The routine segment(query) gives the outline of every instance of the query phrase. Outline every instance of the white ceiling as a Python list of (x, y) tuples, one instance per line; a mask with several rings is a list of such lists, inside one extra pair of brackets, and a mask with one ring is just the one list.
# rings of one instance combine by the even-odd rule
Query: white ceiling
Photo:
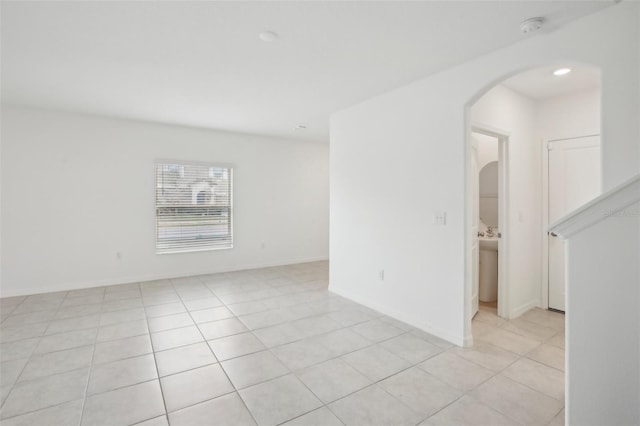
[[(330, 113), (391, 89), (528, 37), (519, 32), (519, 21), (535, 16), (547, 17), (547, 30), (613, 4), (609, 1), (502, 1), (219, 1), (82, 1), (2, 1), (2, 98), (4, 102), (178, 124), (328, 142)], [(268, 44), (259, 40), (258, 33), (267, 29), (279, 33), (280, 41)], [(299, 123), (309, 127), (305, 130), (294, 130)]]
[[(502, 84), (532, 99), (539, 100), (569, 94), (575, 92), (596, 88), (600, 87), (600, 71), (598, 68), (567, 63), (560, 63), (554, 66), (539, 68), (519, 74), (503, 82)], [(571, 73), (561, 76), (554, 76), (553, 71), (559, 68), (571, 68)]]

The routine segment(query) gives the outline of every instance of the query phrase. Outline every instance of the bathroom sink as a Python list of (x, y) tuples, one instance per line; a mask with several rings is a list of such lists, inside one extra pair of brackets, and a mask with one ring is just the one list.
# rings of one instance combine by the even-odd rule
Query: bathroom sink
[(483, 237), (479, 238), (480, 249), (490, 250), (494, 250), (497, 251), (498, 249), (498, 245), (499, 239), (496, 237), (490, 238), (492, 237)]

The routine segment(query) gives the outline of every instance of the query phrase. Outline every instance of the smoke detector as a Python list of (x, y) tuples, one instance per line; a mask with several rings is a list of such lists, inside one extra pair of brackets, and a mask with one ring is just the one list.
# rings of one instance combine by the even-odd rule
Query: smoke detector
[(259, 34), (259, 38), (263, 41), (266, 42), (274, 42), (278, 40), (280, 36), (276, 33), (272, 31), (264, 31)]
[(542, 27), (545, 20), (541, 17), (534, 17), (521, 22), (520, 27), (521, 31), (526, 34), (529, 33), (534, 32), (538, 30)]

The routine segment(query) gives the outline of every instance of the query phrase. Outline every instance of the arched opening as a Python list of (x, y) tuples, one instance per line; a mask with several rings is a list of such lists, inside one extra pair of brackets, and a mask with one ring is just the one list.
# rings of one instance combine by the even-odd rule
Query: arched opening
[[(512, 74), (485, 87), (467, 106), (465, 151), (466, 159), (466, 184), (465, 339), (469, 345), (490, 344), (511, 339), (514, 351), (546, 368), (554, 369), (564, 378), (564, 310), (564, 246), (545, 230), (552, 223), (601, 193), (600, 119), (601, 91), (599, 69), (588, 65), (572, 64), (555, 64)], [(488, 163), (493, 170), (487, 182), (480, 183), (481, 168)], [(493, 264), (490, 256), (481, 254), (483, 243), (485, 249), (495, 246), (496, 260)], [(483, 144), (495, 149), (490, 156)], [(555, 72), (561, 68), (570, 68), (569, 73)]]

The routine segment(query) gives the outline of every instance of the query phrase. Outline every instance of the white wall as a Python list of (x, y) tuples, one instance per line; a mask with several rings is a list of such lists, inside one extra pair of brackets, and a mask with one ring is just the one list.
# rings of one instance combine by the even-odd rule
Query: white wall
[(472, 133), (472, 140), (477, 142), (477, 161), (479, 172), (479, 214), (480, 218), (479, 231), (484, 233), (489, 225), (495, 228), (499, 227), (499, 206), (498, 202), (499, 182), (499, 171), (498, 167), (499, 155), (499, 142), (498, 138), (477, 133)]
[(640, 312), (638, 305), (640, 294), (640, 267), (637, 261), (640, 250), (640, 241), (637, 237), (640, 226), (640, 203), (612, 215), (600, 211), (598, 216), (605, 219), (569, 237), (567, 263), (568, 278), (567, 293), (567, 389), (566, 410), (568, 417), (568, 425), (640, 425), (640, 383), (637, 378), (640, 373), (640, 351), (638, 335)]
[[(326, 145), (273, 139), (253, 136), (49, 111), (4, 106), (2, 117), (2, 296), (196, 274), (323, 259), (328, 258), (328, 149)], [(234, 249), (163, 255), (155, 255), (154, 161), (158, 159), (167, 159), (221, 162), (234, 164)], [(118, 251), (124, 253), (121, 261), (115, 257)]]
[(478, 142), (477, 152), (478, 168), (481, 171), (484, 166), (490, 162), (497, 161), (499, 160), (499, 142), (497, 138), (477, 133), (473, 133), (471, 137)]
[[(331, 121), (331, 290), (388, 313), (458, 344), (463, 344), (471, 335), (465, 317), (465, 280), (466, 246), (465, 193), (468, 156), (465, 150), (465, 124), (470, 118), (465, 109), (481, 96), (483, 91), (508, 76), (526, 69), (572, 61), (591, 64), (602, 68), (603, 114), (603, 173), (605, 190), (635, 174), (640, 169), (639, 88), (640, 84), (638, 3), (622, 2), (603, 11), (574, 22), (554, 32), (543, 34), (374, 98), (334, 114)], [(447, 212), (447, 225), (434, 225), (434, 213)], [(378, 280), (379, 269), (385, 269), (385, 281)]]
[(503, 233), (508, 251), (502, 259), (508, 259), (509, 273), (503, 280), (508, 284), (506, 317), (512, 318), (539, 304), (540, 298), (541, 266), (541, 173), (540, 148), (536, 136), (536, 103), (531, 99), (503, 86), (499, 85), (485, 94), (470, 110), (472, 123), (489, 126), (506, 132), (509, 136), (507, 151), (507, 197), (509, 217), (500, 219), (506, 224), (506, 229)]
[(3, 259), (2, 250), (2, 237), (3, 233), (1, 223), (2, 225), (2, 208), (3, 206), (1, 194), (2, 182), (3, 182), (2, 175), (3, 175), (2, 168), (2, 139), (1, 135), (2, 127), (2, 116), (3, 112), (1, 107), (0, 109), (0, 289), (2, 289), (2, 257)]
[(601, 95), (599, 87), (561, 96), (545, 99), (537, 102), (536, 115), (538, 135), (543, 140), (551, 140), (593, 135), (601, 133)]
[[(601, 134), (601, 92), (599, 88), (593, 88), (578, 92), (546, 99), (537, 102), (536, 113), (536, 122), (537, 138), (543, 145), (550, 140), (562, 139)], [(542, 223), (543, 227), (540, 231), (542, 242), (542, 266), (541, 297), (540, 306), (548, 307), (548, 251), (548, 236), (545, 229), (549, 226), (547, 214), (548, 210), (548, 196), (546, 190), (548, 170), (547, 152), (542, 145), (543, 158), (542, 177), (543, 192), (542, 203)]]

